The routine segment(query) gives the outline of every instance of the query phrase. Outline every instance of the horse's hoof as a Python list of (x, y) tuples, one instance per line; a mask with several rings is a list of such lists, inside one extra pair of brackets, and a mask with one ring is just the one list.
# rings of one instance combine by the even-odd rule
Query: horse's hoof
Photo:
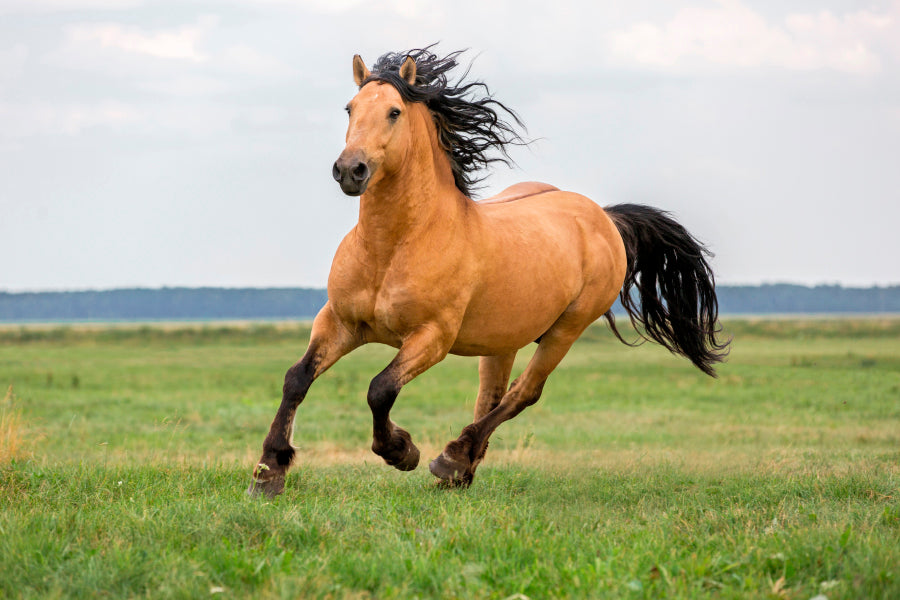
[(408, 443), (405, 456), (399, 461), (395, 463), (388, 463), (392, 466), (401, 471), (411, 471), (417, 468), (420, 458), (420, 452), (418, 448), (411, 443)]
[(285, 477), (275, 477), (266, 481), (262, 481), (254, 478), (247, 490), (247, 494), (252, 498), (256, 498), (262, 495), (271, 500), (283, 492), (285, 485)]
[(433, 475), (449, 485), (466, 487), (471, 484), (474, 474), (469, 472), (470, 464), (466, 464), (449, 457), (443, 452), (429, 464), (429, 470)]
[(372, 451), (383, 458), (386, 464), (402, 471), (411, 471), (417, 467), (420, 459), (420, 452), (413, 442), (409, 433), (401, 428), (396, 427), (387, 443), (380, 442), (378, 437), (373, 440)]

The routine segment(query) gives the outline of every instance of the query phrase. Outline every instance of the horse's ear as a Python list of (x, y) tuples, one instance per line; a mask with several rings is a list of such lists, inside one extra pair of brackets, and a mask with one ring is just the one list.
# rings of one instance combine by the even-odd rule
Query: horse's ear
[(356, 54), (353, 58), (353, 72), (354, 80), (357, 86), (362, 86), (363, 82), (370, 76), (370, 72), (364, 63), (360, 55)]
[(411, 86), (415, 85), (416, 77), (416, 65), (415, 61), (411, 56), (407, 56), (404, 62), (401, 66), (399, 72), (400, 77), (406, 81)]

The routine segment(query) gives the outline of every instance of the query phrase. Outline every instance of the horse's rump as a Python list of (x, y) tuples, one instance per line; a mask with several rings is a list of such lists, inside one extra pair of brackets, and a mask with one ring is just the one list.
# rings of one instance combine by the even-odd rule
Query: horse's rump
[[(566, 312), (577, 312), (586, 324), (602, 316), (613, 303), (621, 287), (626, 268), (625, 250), (615, 226), (599, 206), (586, 197), (542, 184), (526, 183), (506, 190), (497, 197), (506, 198), (516, 195), (516, 199), (497, 202), (477, 202), (471, 219), (473, 256), (477, 263), (477, 280), (453, 353), (499, 353), (516, 349), (538, 338)], [(542, 190), (525, 195), (507, 193)]]

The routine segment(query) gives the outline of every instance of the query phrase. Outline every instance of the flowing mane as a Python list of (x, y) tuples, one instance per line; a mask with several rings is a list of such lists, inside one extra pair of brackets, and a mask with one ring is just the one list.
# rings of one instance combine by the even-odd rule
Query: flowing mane
[[(455, 51), (441, 58), (429, 50), (432, 46), (401, 52), (389, 52), (378, 58), (371, 71), (360, 87), (374, 81), (389, 83), (399, 92), (406, 102), (423, 102), (432, 113), (442, 148), (446, 151), (450, 160), (456, 186), (464, 194), (471, 197), (487, 175), (479, 176), (479, 172), (493, 161), (512, 166), (512, 161), (508, 153), (508, 146), (528, 144), (516, 130), (525, 126), (515, 112), (493, 98), (486, 84), (479, 81), (465, 82), (468, 68), (456, 82), (448, 80), (448, 73), (457, 66), (457, 59), (464, 51)], [(416, 78), (414, 87), (399, 75), (400, 67), (408, 56), (416, 62)], [(492, 149), (500, 152), (499, 156), (489, 154)], [(512, 122), (503, 119), (502, 113), (506, 113)]]

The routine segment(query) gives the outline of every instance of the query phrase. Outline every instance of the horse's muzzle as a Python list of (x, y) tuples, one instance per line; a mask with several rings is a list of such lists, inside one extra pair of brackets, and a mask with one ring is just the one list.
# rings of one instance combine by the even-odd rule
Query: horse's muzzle
[(333, 178), (338, 182), (343, 192), (348, 195), (354, 196), (358, 196), (364, 193), (371, 176), (371, 171), (367, 162), (356, 157), (346, 157), (342, 154), (334, 164), (332, 171)]

